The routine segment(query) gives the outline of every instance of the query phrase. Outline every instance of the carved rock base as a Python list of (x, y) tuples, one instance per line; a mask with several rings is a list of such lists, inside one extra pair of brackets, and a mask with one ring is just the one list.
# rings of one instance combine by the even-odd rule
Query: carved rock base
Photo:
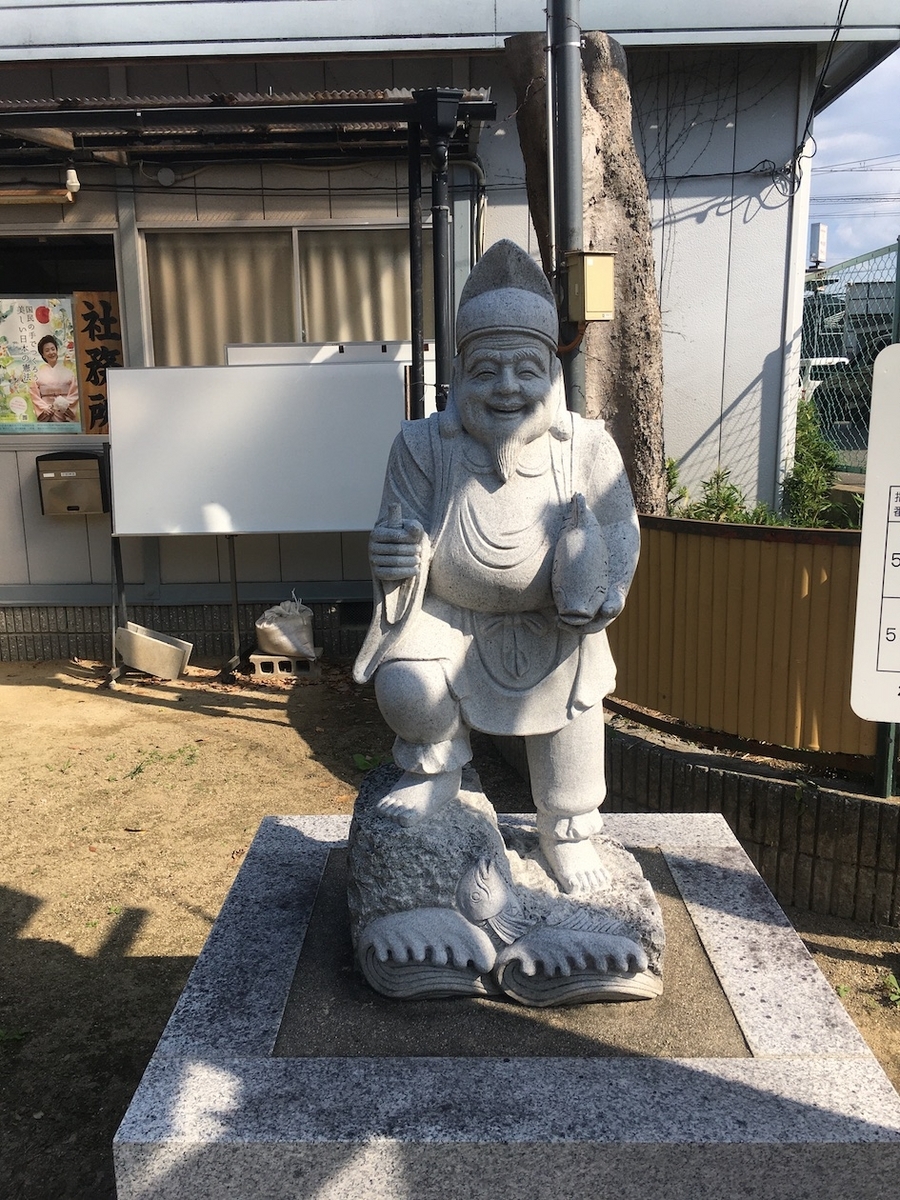
[(504, 995), (531, 1007), (654, 998), (661, 994), (664, 935), (660, 908), (635, 858), (613, 839), (600, 833), (591, 840), (612, 881), (605, 889), (575, 896), (560, 892), (541, 851), (535, 827), (499, 822), (473, 770), (465, 769), (460, 794), (436, 815), (406, 828), (376, 809), (401, 773), (397, 767), (382, 767), (367, 776), (357, 800), (349, 838), (348, 895), (353, 941), (359, 966), (374, 990), (392, 998)]

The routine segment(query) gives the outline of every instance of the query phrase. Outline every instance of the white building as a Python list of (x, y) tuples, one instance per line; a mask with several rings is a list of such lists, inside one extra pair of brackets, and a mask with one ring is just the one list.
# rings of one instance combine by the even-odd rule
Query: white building
[[(538, 253), (528, 215), (512, 93), (503, 68), (504, 37), (544, 27), (544, 11), (535, 0), (472, 0), (464, 6), (429, 0), (263, 0), (101, 4), (90, 0), (7, 0), (0, 51), (0, 300), (88, 292), (117, 292), (126, 366), (223, 362), (225, 342), (376, 340), (408, 337), (406, 254), (407, 176), (405, 133), (226, 123), (228, 107), (359, 93), (375, 101), (387, 90), (438, 86), (490, 91), (497, 118), (457, 131), (453, 172), (454, 256), (458, 281), (469, 270), (477, 241), (510, 237)], [(757, 4), (646, 1), (637, 26), (632, 4), (582, 0), (582, 27), (607, 31), (627, 48), (635, 114), (634, 131), (651, 193), (664, 334), (666, 448), (690, 486), (724, 465), (747, 494), (772, 501), (791, 447), (808, 211), (809, 160), (798, 156), (832, 39), (834, 44), (818, 107), (834, 98), (900, 42), (897, 6), (884, 0), (849, 0), (841, 29), (833, 30), (837, 6), (817, 0), (758, 0)], [(0, 421), (0, 616), (0, 657), (24, 657), (38, 641), (24, 629), (48, 606), (84, 614), (109, 604), (108, 517), (42, 517), (33, 462), (37, 453), (98, 447), (104, 439), (88, 432), (11, 433)], [(364, 531), (242, 538), (238, 548), (242, 595), (248, 601), (281, 598), (288, 583), (308, 600), (351, 601), (368, 597)], [(131, 604), (216, 605), (227, 600), (227, 566), (220, 538), (131, 539), (123, 546)], [(22, 203), (22, 189), (61, 189), (73, 165), (81, 185), (74, 202)], [(167, 129), (157, 106), (203, 105), (194, 131)]]

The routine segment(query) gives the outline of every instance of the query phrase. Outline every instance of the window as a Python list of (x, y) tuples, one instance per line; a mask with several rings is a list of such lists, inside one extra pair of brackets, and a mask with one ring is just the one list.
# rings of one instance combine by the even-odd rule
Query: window
[[(245, 343), (409, 340), (410, 334), (408, 234), (401, 229), (298, 230), (255, 230), (154, 232), (146, 235), (155, 362), (159, 365), (211, 365), (224, 363), (226, 344)], [(431, 298), (430, 255), (426, 249), (425, 297)], [(433, 323), (426, 312), (426, 328)]]

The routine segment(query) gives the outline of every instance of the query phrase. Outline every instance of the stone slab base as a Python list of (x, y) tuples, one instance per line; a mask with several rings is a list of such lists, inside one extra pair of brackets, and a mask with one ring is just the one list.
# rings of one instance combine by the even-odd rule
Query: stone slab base
[[(542, 1200), (644, 1200), (650, 1194), (673, 1200), (779, 1200), (880, 1200), (894, 1189), (900, 1168), (900, 1100), (721, 816), (714, 814), (610, 814), (605, 828), (631, 849), (660, 851), (706, 955), (721, 984), (749, 1054), (726, 1057), (667, 1057), (581, 1045), (578, 1055), (512, 1055), (484, 1045), (483, 1054), (367, 1053), (286, 1057), (273, 1054), (329, 852), (345, 844), (348, 817), (265, 818), (114, 1141), (118, 1200), (228, 1200), (232, 1198), (459, 1200), (474, 1193), (509, 1200), (540, 1193)], [(532, 1020), (516, 1008), (512, 1021)]]

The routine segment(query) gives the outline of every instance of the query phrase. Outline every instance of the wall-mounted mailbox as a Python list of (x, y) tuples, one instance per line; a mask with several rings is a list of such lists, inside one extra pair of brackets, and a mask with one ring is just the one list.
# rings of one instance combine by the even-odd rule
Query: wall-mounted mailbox
[(36, 463), (42, 510), (43, 515), (95, 514), (109, 511), (109, 491), (102, 459), (99, 455), (89, 452), (62, 451), (37, 456)]

